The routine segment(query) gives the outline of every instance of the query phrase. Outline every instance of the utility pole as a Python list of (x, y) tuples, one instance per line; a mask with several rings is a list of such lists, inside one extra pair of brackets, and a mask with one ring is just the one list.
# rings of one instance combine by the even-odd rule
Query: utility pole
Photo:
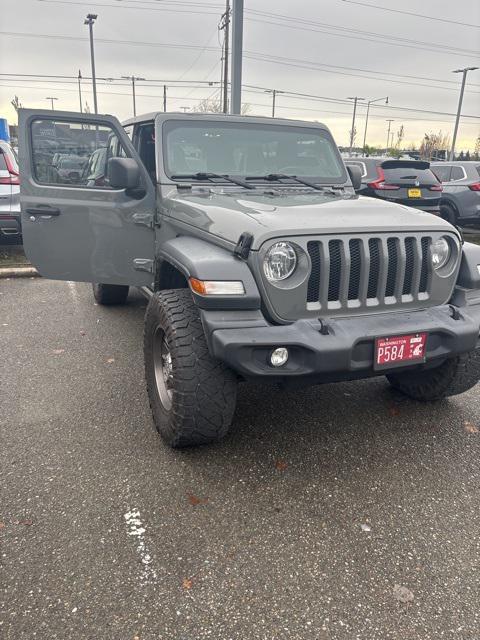
[(395, 121), (392, 119), (387, 119), (389, 120), (385, 120), (389, 123), (388, 125), (387, 138), (387, 142), (386, 153), (388, 153), (389, 147), (390, 135), (391, 127), (391, 123)]
[(167, 85), (164, 84), (163, 87), (163, 109), (165, 113), (167, 110)]
[(373, 103), (380, 101), (385, 100), (385, 104), (388, 105), (389, 104), (389, 100), (388, 96), (384, 98), (373, 99), (367, 102), (367, 108), (365, 126), (363, 144), (363, 152), (365, 155), (366, 141), (367, 131), (369, 116), (370, 105)]
[(222, 69), (223, 109), (223, 113), (228, 113), (228, 87), (229, 65), (229, 56), (230, 22), (230, 0), (226, 0), (226, 9), (224, 14), (222, 15), (221, 22), (219, 29), (225, 31), (222, 61), (223, 61)]
[(138, 81), (143, 81), (146, 79), (145, 78), (132, 75), (133, 76), (121, 76), (122, 79), (131, 80), (132, 86), (133, 111), (134, 118), (136, 115), (136, 101), (135, 86), (135, 82)]
[(79, 99), (80, 113), (82, 113), (83, 112), (82, 97), (81, 83), (82, 77), (81, 71), (79, 68), (78, 75), (78, 81)]
[(232, 114), (241, 114), (241, 97), (242, 75), (243, 41), (243, 26), (244, 0), (233, 0), (232, 25), (232, 62), (231, 85), (231, 100), (230, 109)]
[(353, 146), (355, 135), (355, 122), (356, 116), (357, 102), (365, 100), (365, 98), (356, 96), (354, 97), (350, 97), (346, 98), (349, 100), (353, 100), (354, 102), (352, 125), (350, 137), (350, 148), (349, 152), (351, 156), (352, 153)]
[(450, 162), (454, 160), (455, 147), (456, 143), (461, 113), (462, 106), (467, 74), (469, 71), (473, 71), (478, 69), (478, 67), (466, 67), (468, 68), (458, 69), (452, 72), (455, 73), (461, 73), (463, 74), (461, 87), (458, 106), (455, 124), (452, 143), (449, 158)]
[(95, 14), (88, 14), (84, 22), (84, 24), (89, 26), (90, 48), (91, 59), (92, 77), (93, 92), (94, 108), (94, 113), (97, 114), (98, 112), (97, 95), (96, 84), (95, 63), (94, 52), (93, 29), (93, 25), (98, 16)]
[(51, 109), (54, 110), (54, 101), (56, 101), (59, 99), (56, 97), (47, 97), (44, 99), (49, 100), (50, 100), (51, 104)]
[(272, 118), (275, 117), (276, 99), (277, 94), (285, 93), (284, 91), (280, 91), (275, 89), (266, 89), (265, 92), (267, 93), (271, 93), (272, 95)]

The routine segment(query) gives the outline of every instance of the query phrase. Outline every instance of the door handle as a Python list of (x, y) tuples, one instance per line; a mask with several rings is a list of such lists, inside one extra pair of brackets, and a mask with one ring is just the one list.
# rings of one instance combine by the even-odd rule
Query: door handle
[(40, 216), (44, 217), (59, 216), (61, 213), (60, 209), (47, 206), (43, 207), (26, 208), (26, 213), (32, 216)]

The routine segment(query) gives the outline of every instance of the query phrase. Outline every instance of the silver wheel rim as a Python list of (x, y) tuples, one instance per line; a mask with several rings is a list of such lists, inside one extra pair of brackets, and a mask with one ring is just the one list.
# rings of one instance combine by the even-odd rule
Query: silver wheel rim
[(173, 369), (171, 353), (163, 330), (158, 326), (154, 334), (153, 348), (153, 356), (155, 377), (157, 389), (161, 403), (168, 412), (172, 408), (173, 386)]

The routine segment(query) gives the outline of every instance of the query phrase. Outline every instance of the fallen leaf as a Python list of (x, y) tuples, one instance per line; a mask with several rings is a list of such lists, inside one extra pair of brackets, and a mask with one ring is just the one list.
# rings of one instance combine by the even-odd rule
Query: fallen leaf
[(189, 503), (193, 506), (202, 505), (207, 504), (208, 500), (208, 498), (200, 498), (196, 496), (193, 494), (188, 494), (187, 496)]
[(479, 429), (476, 425), (471, 422), (465, 420), (464, 425), (464, 429), (467, 433), (474, 434), (478, 433)]
[(275, 463), (275, 468), (280, 471), (284, 471), (287, 469), (288, 465), (288, 463), (282, 460), (277, 460)]
[(400, 410), (396, 406), (392, 406), (389, 408), (389, 412), (391, 416), (397, 416), (400, 414)]
[(33, 521), (30, 519), (26, 519), (22, 520), (19, 520), (15, 521), (15, 524), (19, 524), (27, 526), (29, 526), (33, 525)]
[(86, 331), (82, 329), (83, 330), (79, 330), (81, 331), (79, 332), (81, 336), (85, 336), (86, 335)]
[(115, 359), (113, 358), (108, 358), (107, 361), (107, 363), (111, 363), (115, 362)]
[(53, 354), (57, 355), (61, 354), (65, 352), (65, 349), (55, 349), (54, 351), (53, 349)]
[(5, 526), (6, 525), (2, 522), (0, 522), (0, 529), (4, 528)]
[(395, 584), (393, 588), (393, 595), (399, 602), (406, 603), (410, 602), (414, 600), (414, 594), (406, 587), (396, 584)]
[(191, 589), (193, 585), (193, 581), (192, 580), (188, 578), (184, 578), (182, 584), (183, 588), (187, 590), (189, 590)]

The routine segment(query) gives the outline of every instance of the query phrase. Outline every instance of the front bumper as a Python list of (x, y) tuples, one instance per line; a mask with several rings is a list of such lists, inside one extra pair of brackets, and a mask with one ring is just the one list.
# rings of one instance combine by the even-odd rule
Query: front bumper
[[(452, 307), (445, 305), (415, 312), (401, 312), (377, 315), (327, 319), (323, 324), (318, 319), (299, 320), (289, 325), (271, 325), (259, 311), (240, 312), (201, 311), (202, 320), (211, 353), (245, 378), (272, 378), (285, 380), (289, 378), (313, 378), (320, 382), (359, 378), (388, 373), (386, 369), (374, 370), (374, 346), (376, 337), (401, 335), (422, 332), (428, 332), (426, 348), (426, 362), (412, 367), (427, 367), (458, 354), (468, 352), (479, 346), (480, 308), (480, 304), (457, 308), (460, 314), (452, 314)], [(283, 367), (275, 368), (269, 362), (271, 351), (278, 347), (288, 347), (289, 359)], [(406, 363), (405, 369), (413, 365)]]

